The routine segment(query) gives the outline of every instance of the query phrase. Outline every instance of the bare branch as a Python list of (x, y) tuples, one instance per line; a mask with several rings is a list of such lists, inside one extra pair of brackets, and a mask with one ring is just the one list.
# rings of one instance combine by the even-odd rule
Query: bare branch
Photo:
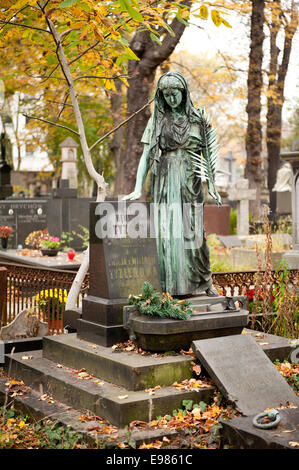
[(69, 92), (67, 90), (65, 97), (62, 107), (59, 112), (57, 116), (57, 119), (59, 119), (61, 115), (64, 110), (67, 100), (69, 96)]
[(52, 121), (46, 120), (35, 116), (31, 116), (24, 113), (22, 113), (23, 115), (29, 119), (33, 119), (41, 121), (58, 127), (63, 128), (73, 133), (78, 136), (79, 136), (79, 133), (73, 129), (70, 128), (66, 126), (56, 123)]
[(136, 116), (138, 114), (141, 112), (155, 100), (153, 99), (152, 99), (145, 104), (145, 105), (135, 112), (128, 118), (113, 129), (107, 133), (99, 139), (91, 146), (89, 150), (91, 151), (100, 143), (110, 135), (115, 132), (121, 127)]
[(42, 28), (31, 26), (24, 24), (8, 21), (7, 21), (0, 19), (0, 23), (4, 24), (5, 25), (9, 25), (18, 26), (31, 29), (40, 31), (45, 32), (49, 34), (50, 34), (50, 31), (47, 30)]
[(81, 53), (76, 57), (69, 62), (68, 63), (69, 66), (73, 63), (78, 60), (90, 50), (97, 46), (100, 42), (101, 41), (97, 41), (92, 45), (90, 46)]
[(73, 106), (70, 104), (59, 101), (51, 100), (45, 100), (46, 102), (53, 103), (66, 106), (71, 107)]
[(129, 79), (130, 77), (127, 75), (118, 75), (111, 77), (104, 76), (90, 75), (86, 75), (84, 76), (80, 76), (76, 78), (74, 78), (74, 82), (75, 81), (82, 79), (94, 78), (98, 79), (113, 80), (120, 78), (125, 78)]
[[(29, 5), (27, 5), (25, 6), (18, 11), (14, 13), (11, 17), (9, 21), (10, 21), (15, 17), (21, 12), (26, 9)], [(0, 31), (5, 27), (5, 23), (0, 29)]]

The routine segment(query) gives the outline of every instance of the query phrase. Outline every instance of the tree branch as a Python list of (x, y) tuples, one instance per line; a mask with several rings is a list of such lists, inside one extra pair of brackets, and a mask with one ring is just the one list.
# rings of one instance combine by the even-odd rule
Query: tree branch
[(42, 28), (31, 26), (24, 24), (17, 23), (15, 22), (7, 21), (0, 19), (0, 23), (1, 23), (5, 25), (10, 25), (22, 27), (31, 29), (40, 31), (45, 32), (49, 34), (50, 34), (50, 31), (46, 30)]
[(85, 76), (81, 76), (74, 78), (74, 82), (75, 81), (82, 79), (93, 78), (100, 79), (111, 80), (115, 80), (119, 78), (125, 78), (129, 79), (128, 75), (121, 75), (110, 77), (103, 76), (89, 75), (83, 75)]
[[(159, 65), (163, 61), (168, 58), (175, 48), (179, 41), (184, 31), (186, 26), (182, 23), (176, 18), (174, 18), (170, 25), (170, 27), (174, 33), (174, 36), (172, 36), (168, 33), (162, 42), (161, 46), (157, 45), (153, 45), (155, 52), (154, 57), (152, 53), (152, 48), (143, 58), (144, 59)], [(181, 5), (186, 7), (189, 11), (193, 0), (184, 0)]]
[[(27, 8), (28, 8), (29, 5), (27, 5), (25, 6), (18, 11), (13, 14), (9, 20), (9, 22), (21, 12)], [(5, 27), (5, 23), (0, 29), (0, 31)]]
[(56, 123), (52, 121), (46, 120), (45, 119), (34, 116), (31, 116), (24, 113), (22, 113), (24, 116), (30, 119), (33, 119), (41, 121), (58, 127), (63, 128), (73, 133), (78, 136), (79, 136), (79, 133), (76, 131), (66, 126)]
[(136, 116), (138, 114), (141, 112), (155, 100), (153, 99), (149, 100), (144, 106), (135, 112), (124, 121), (120, 123), (120, 124), (110, 131), (103, 136), (91, 146), (89, 150), (91, 151), (100, 143), (110, 135), (115, 132), (121, 127)]

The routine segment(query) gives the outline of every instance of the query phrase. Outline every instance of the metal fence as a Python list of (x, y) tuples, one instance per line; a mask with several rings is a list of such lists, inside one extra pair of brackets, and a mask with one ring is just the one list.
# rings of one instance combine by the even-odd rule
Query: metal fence
[[(63, 313), (65, 309), (66, 298), (76, 274), (74, 271), (66, 271), (54, 269), (39, 268), (23, 265), (17, 265), (1, 262), (0, 273), (0, 302), (1, 326), (4, 326), (11, 322), (19, 313), (25, 309), (29, 310), (41, 320), (48, 323), (49, 329), (49, 334), (54, 333), (61, 333), (63, 330)], [(87, 275), (81, 287), (80, 293), (77, 302), (78, 307), (81, 303), (83, 298), (87, 293), (89, 276)]]
[[(64, 271), (55, 269), (39, 268), (22, 265), (16, 265), (9, 263), (1, 262), (0, 269), (0, 326), (4, 326), (12, 321), (18, 313), (25, 309), (29, 309), (43, 321), (48, 322), (49, 328), (49, 334), (63, 332), (63, 313), (65, 309), (65, 304), (66, 298), (76, 274), (74, 271)], [(214, 283), (223, 295), (234, 296), (247, 295), (247, 301), (249, 301), (249, 293), (255, 284), (255, 278), (257, 271), (254, 270), (245, 272), (233, 272), (213, 273), (212, 278)], [(89, 275), (87, 274), (82, 284), (80, 294), (77, 300), (77, 305), (80, 305), (84, 296), (88, 294), (89, 279)], [(271, 275), (271, 283), (279, 280), (280, 273), (272, 270)], [(297, 270), (289, 270), (289, 282), (294, 283)]]

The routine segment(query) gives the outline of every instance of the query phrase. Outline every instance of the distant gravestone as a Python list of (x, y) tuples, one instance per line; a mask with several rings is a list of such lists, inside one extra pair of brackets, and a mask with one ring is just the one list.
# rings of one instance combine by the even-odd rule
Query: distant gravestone
[(46, 200), (37, 200), (33, 199), (27, 200), (17, 200), (9, 199), (5, 201), (0, 201), (0, 216), (1, 224), (12, 227), (13, 231), (10, 241), (11, 246), (17, 247), (19, 245), (25, 245), (25, 240), (29, 233), (38, 230), (44, 230), (47, 226), (47, 212), (48, 206)]
[(282, 159), (290, 163), (292, 168), (292, 236), (293, 238), (292, 249), (284, 253), (284, 257), (288, 264), (289, 268), (294, 269), (299, 269), (299, 138), (292, 145), (292, 152), (285, 152), (281, 154)]
[(244, 178), (240, 178), (235, 184), (233, 188), (228, 191), (228, 196), (231, 201), (237, 201), (237, 235), (241, 236), (249, 234), (249, 200), (254, 200), (256, 197), (256, 189), (249, 189), (249, 181)]
[(236, 404), (237, 409), (247, 416), (263, 412), (265, 409), (285, 405), (288, 401), (298, 407), (299, 403), (299, 399), (285, 380), (280, 374), (261, 348), (250, 335), (237, 335), (194, 341), (192, 344), (192, 348), (197, 357), (208, 372), (218, 388), (225, 397)]
[(156, 243), (150, 216), (150, 204), (143, 202), (106, 201), (101, 203), (90, 202), (90, 232), (89, 295), (82, 301), (82, 317), (78, 323), (78, 337), (106, 346), (110, 346), (124, 339), (126, 334), (123, 328), (123, 306), (127, 304), (129, 295), (137, 295), (141, 293), (143, 283), (147, 281), (160, 291), (160, 285)]
[(238, 236), (230, 235), (232, 236), (223, 236), (217, 235), (218, 238), (226, 248), (230, 248), (243, 246), (242, 242)]

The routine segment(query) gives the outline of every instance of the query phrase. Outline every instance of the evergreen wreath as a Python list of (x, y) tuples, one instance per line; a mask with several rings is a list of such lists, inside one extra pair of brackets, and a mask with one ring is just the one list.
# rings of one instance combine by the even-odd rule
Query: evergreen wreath
[(190, 306), (193, 302), (186, 300), (180, 300), (172, 298), (168, 292), (160, 294), (155, 289), (149, 282), (144, 282), (142, 289), (142, 294), (135, 296), (129, 296), (129, 305), (138, 305), (140, 313), (150, 316), (156, 316), (162, 318), (168, 318), (184, 320), (188, 319), (193, 312), (192, 308)]

